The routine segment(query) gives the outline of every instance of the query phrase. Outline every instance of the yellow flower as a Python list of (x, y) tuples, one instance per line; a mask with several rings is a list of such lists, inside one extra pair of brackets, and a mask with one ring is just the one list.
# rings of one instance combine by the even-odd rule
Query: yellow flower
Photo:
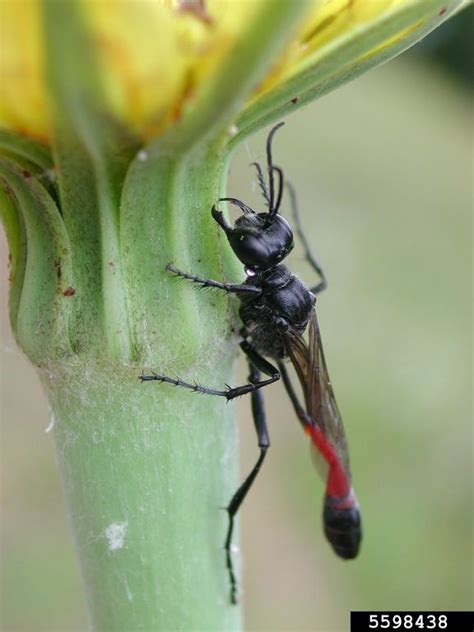
[[(191, 110), (207, 86), (219, 77), (224, 61), (236, 53), (238, 45), (245, 45), (249, 27), (257, 23), (261, 32), (270, 27), (269, 20), (273, 3), (267, 0), (122, 0), (83, 0), (79, 4), (107, 108), (116, 119), (143, 137), (148, 138), (179, 121), (185, 109)], [(297, 78), (307, 91), (304, 75), (310, 76), (314, 87), (318, 84), (317, 69), (320, 62), (322, 71), (327, 55), (339, 57), (339, 68), (332, 67), (332, 76), (356, 66), (364, 59), (373, 58), (373, 65), (385, 59), (387, 50), (407, 47), (445, 18), (462, 3), (458, 1), (428, 0), (314, 0), (308, 3), (301, 0), (293, 13), (298, 14), (297, 29), (294, 16), (288, 16), (288, 31), (273, 63), (246, 97), (247, 106), (256, 107), (263, 97), (266, 104), (276, 90), (286, 86), (290, 92), (284, 96), (304, 101), (304, 94), (292, 94), (299, 86), (289, 85)], [(45, 14), (49, 0), (8, 0), (1, 7), (2, 39), (0, 58), (1, 96), (0, 101), (0, 126), (40, 139), (51, 137), (51, 106), (47, 84), (51, 65), (62, 60), (51, 60), (48, 37), (44, 32)], [(75, 83), (75, 68), (69, 68), (69, 82)], [(349, 41), (351, 45), (344, 56), (344, 47)], [(281, 108), (281, 99), (271, 107)]]

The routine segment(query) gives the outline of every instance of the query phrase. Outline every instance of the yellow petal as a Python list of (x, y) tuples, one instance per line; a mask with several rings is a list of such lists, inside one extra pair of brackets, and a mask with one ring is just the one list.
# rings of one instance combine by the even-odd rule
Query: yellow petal
[(47, 96), (43, 73), (43, 48), (41, 44), (40, 7), (38, 0), (13, 0), (1, 2), (0, 15), (0, 125), (33, 137), (44, 138), (49, 128)]
[(245, 37), (245, 29), (265, 0), (249, 2), (217, 0), (155, 0), (144, 2), (105, 0), (85, 0), (89, 28), (94, 38), (107, 86), (107, 91), (112, 109), (119, 119), (126, 121), (137, 132), (149, 138), (180, 117), (183, 105), (191, 101), (199, 86), (209, 78), (238, 38)]
[[(391, 13), (395, 15), (397, 9), (404, 9), (420, 0), (320, 0), (315, 6), (296, 38), (292, 42), (265, 81), (254, 96), (269, 91), (273, 86), (282, 82), (299, 72), (312, 62), (312, 58), (328, 45), (333, 45), (338, 39), (360, 30), (363, 38), (362, 30), (380, 18)], [(415, 29), (419, 26), (419, 22), (414, 22), (409, 28), (401, 30), (397, 35), (390, 38), (365, 55), (361, 59), (374, 55), (380, 50), (400, 39), (406, 37), (411, 30)]]
[[(246, 28), (268, 0), (68, 0), (80, 4), (90, 40), (107, 107), (117, 120), (144, 137), (154, 136), (179, 119), (184, 107), (192, 107), (194, 98), (200, 87), (212, 78), (235, 43), (245, 38)], [(31, 136), (46, 139), (50, 136), (48, 97), (44, 68), (45, 46), (41, 29), (42, 5), (49, 0), (1, 0), (2, 43), (0, 50), (0, 125)], [(412, 4), (419, 0), (313, 0), (313, 6), (299, 32), (276, 63), (268, 77), (261, 82), (253, 100), (298, 73), (312, 62), (313, 56), (346, 34), (363, 28), (384, 14), (397, 8)], [(74, 69), (71, 69), (71, 82), (74, 82)]]
[[(213, 72), (234, 42), (245, 33), (245, 27), (264, 0), (253, 2), (227, 2), (220, 0), (211, 0), (205, 3), (194, 0), (149, 0), (145, 1), (123, 0), (82, 0), (81, 6), (99, 67), (108, 106), (118, 119), (137, 132), (148, 136), (180, 116), (183, 103), (192, 99), (194, 89)], [(1, 17), (3, 42), (0, 52), (0, 72), (2, 83), (0, 105), (0, 125), (7, 127), (34, 137), (45, 138), (49, 133), (47, 94), (43, 69), (44, 55), (41, 33), (41, 0), (10, 0), (2, 3)]]

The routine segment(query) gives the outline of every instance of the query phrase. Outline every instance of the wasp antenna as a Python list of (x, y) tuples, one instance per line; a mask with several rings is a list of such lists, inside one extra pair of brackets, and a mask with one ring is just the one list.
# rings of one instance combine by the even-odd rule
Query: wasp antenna
[(282, 198), (283, 194), (284, 184), (284, 178), (283, 171), (280, 167), (276, 166), (272, 166), (272, 173), (276, 173), (278, 177), (278, 186), (276, 198), (273, 207), (269, 211), (269, 216), (272, 218), (277, 214), (281, 205)]
[(270, 207), (270, 198), (266, 183), (263, 175), (263, 171), (260, 164), (256, 161), (249, 164), (255, 167), (257, 171), (258, 181), (262, 194), (268, 206)]
[(218, 202), (225, 201), (226, 201), (240, 208), (246, 215), (255, 214), (255, 211), (250, 207), (240, 200), (235, 198), (226, 197), (224, 198), (219, 198)]
[[(267, 153), (267, 165), (269, 181), (269, 215), (274, 216), (277, 211), (274, 207), (275, 194), (274, 187), (274, 168), (272, 157), (272, 145), (273, 137), (277, 130), (282, 127), (285, 123), (281, 122), (273, 127), (270, 132), (267, 139), (266, 149)], [(281, 193), (279, 190), (278, 198), (281, 198)], [(282, 186), (280, 183), (280, 190)]]

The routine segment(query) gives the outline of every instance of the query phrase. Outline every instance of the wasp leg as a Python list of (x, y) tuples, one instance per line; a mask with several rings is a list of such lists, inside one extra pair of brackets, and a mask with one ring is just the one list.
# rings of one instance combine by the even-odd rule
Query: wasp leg
[(166, 270), (174, 274), (179, 277), (187, 279), (197, 284), (201, 285), (202, 288), (210, 287), (223, 290), (227, 293), (242, 294), (253, 294), (255, 295), (263, 293), (261, 289), (251, 285), (243, 284), (233, 284), (223, 283), (210, 279), (206, 279), (199, 277), (199, 276), (184, 272), (176, 268), (171, 264), (167, 264)]
[[(245, 385), (224, 391), (214, 389), (197, 384), (191, 384), (177, 378), (176, 379), (156, 374), (139, 376), (142, 382), (155, 380), (186, 388), (201, 393), (226, 397), (227, 400), (251, 392), (252, 408), (254, 423), (258, 438), (258, 443), (260, 450), (260, 455), (254, 467), (243, 483), (235, 493), (226, 509), (229, 516), (229, 525), (225, 543), (226, 561), (231, 587), (231, 603), (237, 603), (237, 581), (233, 567), (231, 555), (231, 545), (235, 515), (252, 485), (259, 471), (270, 443), (266, 424), (263, 397), (259, 389), (280, 379), (280, 373), (274, 366), (262, 357), (248, 341), (244, 339), (240, 345), (243, 351), (247, 356), (250, 370), (249, 383)], [(271, 377), (266, 380), (261, 380), (261, 372)]]
[[(252, 485), (255, 480), (258, 473), (265, 458), (266, 453), (270, 445), (270, 441), (267, 427), (264, 407), (263, 394), (259, 391), (254, 391), (251, 397), (253, 420), (258, 439), (258, 446), (260, 450), (259, 458), (250, 473), (235, 493), (226, 509), (229, 517), (229, 524), (225, 542), (226, 560), (226, 564), (229, 575), (231, 601), (232, 605), (237, 603), (237, 581), (232, 561), (231, 546), (235, 516)], [(259, 383), (260, 377), (260, 373), (249, 359), (249, 366), (250, 370), (249, 381), (253, 383)]]
[(303, 230), (300, 218), (295, 189), (291, 183), (287, 179), (286, 184), (288, 189), (297, 233), (302, 243), (304, 250), (306, 259), (313, 269), (320, 277), (321, 281), (309, 289), (315, 295), (327, 288), (327, 280), (324, 272), (320, 265), (318, 260), (312, 252)]
[(219, 390), (196, 383), (190, 383), (178, 378), (173, 378), (152, 372), (150, 375), (142, 374), (139, 378), (142, 382), (157, 381), (188, 389), (199, 393), (217, 396), (225, 397), (228, 401), (243, 395), (254, 392), (279, 380), (281, 375), (278, 370), (258, 353), (252, 345), (244, 339), (240, 344), (243, 351), (254, 365), (261, 371), (270, 377), (265, 380), (258, 380), (233, 388), (228, 386), (226, 390)]
[(278, 365), (280, 371), (281, 377), (288, 395), (290, 399), (296, 414), (298, 418), (304, 429), (313, 424), (313, 422), (311, 418), (300, 404), (286, 369), (282, 362), (279, 362)]

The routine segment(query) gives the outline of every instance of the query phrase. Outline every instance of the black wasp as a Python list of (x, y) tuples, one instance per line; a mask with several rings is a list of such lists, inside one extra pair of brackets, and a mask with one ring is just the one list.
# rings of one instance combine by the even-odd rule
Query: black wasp
[[(260, 450), (260, 455), (254, 467), (232, 498), (227, 508), (229, 524), (225, 545), (227, 569), (229, 573), (232, 603), (237, 603), (237, 584), (231, 556), (231, 542), (235, 515), (256, 478), (270, 444), (261, 388), (282, 379), (297, 416), (314, 449), (326, 487), (323, 511), (324, 531), (335, 552), (344, 559), (356, 558), (361, 540), (361, 519), (357, 499), (352, 489), (347, 446), (341, 419), (327, 371), (315, 309), (316, 295), (326, 287), (326, 277), (311, 251), (301, 227), (294, 189), (289, 182), (285, 182), (282, 169), (272, 163), (272, 140), (275, 133), (284, 123), (279, 123), (270, 131), (266, 145), (268, 184), (259, 163), (255, 163), (259, 183), (269, 211), (257, 213), (240, 200), (233, 198), (220, 198), (219, 202), (226, 201), (238, 207), (243, 213), (231, 227), (215, 204), (212, 209), (212, 216), (224, 231), (235, 254), (245, 267), (246, 281), (242, 284), (226, 284), (183, 272), (168, 263), (167, 270), (202, 287), (213, 287), (236, 295), (241, 303), (239, 312), (242, 322), (240, 347), (247, 357), (250, 372), (247, 385), (219, 390), (156, 374), (140, 376), (142, 381), (156, 380), (202, 393), (231, 399), (250, 393), (252, 401), (252, 412)], [(319, 283), (309, 289), (281, 263), (293, 248), (293, 235), (289, 224), (279, 213), (285, 184), (288, 189), (295, 219), (296, 229), (304, 247), (306, 258), (320, 278)], [(284, 364), (285, 357), (290, 359), (296, 371), (304, 395), (304, 405), (300, 403)], [(302, 336), (308, 327), (308, 342)], [(264, 358), (271, 358), (278, 368)], [(268, 379), (262, 379), (262, 372)]]

